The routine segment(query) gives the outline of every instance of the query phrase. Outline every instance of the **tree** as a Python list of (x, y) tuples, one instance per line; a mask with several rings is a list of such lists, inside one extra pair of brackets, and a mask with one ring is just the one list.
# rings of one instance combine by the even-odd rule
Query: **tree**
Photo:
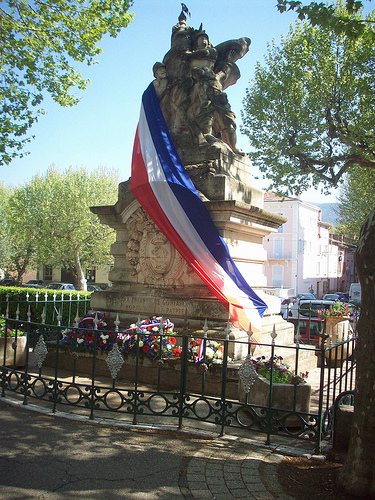
[(350, 169), (339, 191), (338, 200), (338, 207), (337, 211), (339, 223), (337, 229), (339, 233), (357, 240), (359, 236), (361, 228), (368, 215), (369, 207), (375, 206), (375, 171), (356, 167)]
[(0, 269), (7, 273), (12, 270), (9, 266), (11, 260), (10, 257), (11, 246), (10, 245), (8, 227), (6, 223), (6, 210), (10, 196), (12, 195), (12, 188), (5, 186), (3, 182), (0, 182)]
[(346, 11), (337, 12), (334, 5), (327, 5), (323, 3), (312, 2), (304, 7), (301, 1), (291, 0), (278, 0), (277, 7), (281, 13), (292, 10), (296, 11), (300, 20), (309, 20), (313, 26), (320, 26), (329, 29), (337, 34), (343, 34), (353, 39), (357, 39), (363, 36), (368, 36), (374, 39), (375, 33), (371, 30), (366, 29), (368, 24), (374, 25), (374, 21), (359, 17), (353, 19), (353, 14), (361, 11), (365, 2), (354, 0), (345, 0)]
[[(328, 26), (324, 30), (317, 21), (316, 26), (300, 23), (282, 43), (281, 49), (272, 44), (267, 60), (267, 69), (257, 65), (255, 79), (248, 90), (245, 102), (245, 130), (255, 151), (253, 158), (274, 184), (273, 188), (279, 191), (299, 193), (311, 185), (316, 187), (321, 182), (327, 188), (336, 185), (351, 167), (374, 169), (374, 76), (373, 61), (374, 39), (372, 14), (370, 23), (364, 23), (364, 29), (351, 38), (344, 33), (338, 34)], [(368, 498), (375, 498), (375, 449), (372, 444), (375, 431), (375, 366), (373, 362), (375, 351), (375, 339), (373, 331), (375, 312), (372, 299), (375, 294), (375, 209), (367, 218), (362, 228), (356, 255), (356, 265), (364, 296), (358, 325), (357, 372), (353, 424), (348, 455), (339, 475), (339, 484), (347, 493)], [(359, 19), (360, 12), (354, 18)], [(342, 10), (335, 10), (339, 15)]]
[(114, 239), (114, 230), (100, 224), (96, 215), (90, 212), (89, 206), (113, 204), (117, 199), (118, 174), (102, 168), (90, 173), (86, 168), (75, 169), (71, 168), (62, 173), (54, 167), (50, 167), (45, 175), (38, 174), (25, 186), (16, 188), (8, 203), (7, 220), (9, 231), (20, 241), (27, 251), (30, 247), (30, 254), (38, 264), (62, 265), (66, 268), (73, 267), (77, 275), (79, 289), (86, 289), (86, 283), (83, 267), (107, 263), (110, 259), (110, 246)]
[(375, 73), (373, 67), (373, 44), (366, 38), (351, 40), (344, 36), (329, 32), (319, 27), (313, 27), (305, 22), (296, 25), (282, 41), (279, 48), (274, 42), (269, 46), (266, 58), (266, 68), (257, 63), (254, 82), (250, 82), (244, 102), (244, 121), (243, 132), (248, 136), (255, 151), (251, 156), (253, 160), (272, 182), (271, 188), (283, 194), (287, 191), (298, 194), (312, 186), (317, 188), (321, 182), (326, 186), (336, 186), (348, 168), (355, 165), (375, 169), (375, 136), (373, 127), (375, 116)]
[(362, 293), (361, 312), (357, 327), (358, 333), (356, 383), (353, 424), (351, 430), (349, 448), (344, 465), (340, 470), (338, 480), (341, 487), (346, 491), (353, 495), (365, 498), (375, 498), (375, 452), (373, 444), (375, 428), (375, 414), (374, 410), (375, 392), (375, 372), (374, 368), (375, 338), (374, 332), (375, 316), (375, 310), (373, 300), (375, 289), (375, 208), (369, 215), (363, 225), (358, 243), (358, 248), (355, 256), (357, 271), (361, 285)]
[(0, 12), (0, 35), (1, 51), (0, 72), (2, 77), (0, 84), (1, 111), (0, 132), (0, 165), (7, 164), (15, 157), (24, 155), (24, 145), (32, 139), (26, 136), (29, 129), (44, 111), (39, 107), (43, 99), (43, 92), (49, 93), (56, 102), (63, 106), (73, 106), (80, 100), (69, 93), (73, 87), (84, 90), (89, 82), (73, 69), (73, 62), (85, 62), (90, 65), (94, 63), (94, 59), (101, 51), (97, 44), (107, 32), (113, 38), (132, 21), (133, 15), (127, 12), (133, 2), (129, 0), (91, 0), (87, 2), (80, 0), (37, 0), (29, 3), (25, 0), (9, 0), (1, 3)]

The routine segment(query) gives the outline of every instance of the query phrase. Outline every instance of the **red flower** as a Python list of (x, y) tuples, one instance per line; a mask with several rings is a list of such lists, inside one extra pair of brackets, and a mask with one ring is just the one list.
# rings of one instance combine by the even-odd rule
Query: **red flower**
[(172, 351), (175, 356), (180, 356), (182, 351), (178, 348), (174, 348), (173, 351)]
[(176, 343), (176, 338), (174, 337), (170, 337), (168, 342), (170, 343), (168, 344), (175, 345)]
[(159, 346), (156, 344), (155, 344), (152, 346), (154, 351), (158, 351), (159, 350)]
[(147, 353), (150, 349), (149, 344), (148, 346), (147, 344), (143, 346), (143, 352)]

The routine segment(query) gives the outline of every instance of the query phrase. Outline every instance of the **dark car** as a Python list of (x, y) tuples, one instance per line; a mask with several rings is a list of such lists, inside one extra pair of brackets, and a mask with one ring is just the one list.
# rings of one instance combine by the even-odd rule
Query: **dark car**
[(5, 278), (1, 280), (0, 281), (0, 286), (17, 286), (17, 284), (15, 280), (11, 278)]
[(320, 334), (323, 329), (324, 324), (324, 320), (318, 318), (290, 317), (286, 320), (294, 325), (294, 336), (295, 342), (297, 339), (298, 328), (299, 329), (300, 339), (300, 343), (315, 345), (319, 345), (320, 338)]
[(91, 284), (99, 290), (106, 290), (110, 288), (110, 286), (106, 283), (93, 283)]
[(349, 302), (349, 292), (336, 292), (337, 295), (339, 295), (339, 300), (343, 302)]
[(335, 293), (328, 293), (330, 294), (326, 294), (323, 296), (323, 300), (330, 300), (335, 301), (340, 300), (340, 295)]
[(30, 280), (23, 285), (23, 287), (30, 288), (45, 288), (46, 286), (44, 281), (43, 280), (33, 279), (31, 280)]
[(315, 295), (311, 293), (299, 293), (296, 298), (299, 300), (312, 300), (316, 299)]
[(87, 291), (90, 292), (99, 291), (102, 289), (98, 286), (93, 284), (88, 284), (87, 287)]

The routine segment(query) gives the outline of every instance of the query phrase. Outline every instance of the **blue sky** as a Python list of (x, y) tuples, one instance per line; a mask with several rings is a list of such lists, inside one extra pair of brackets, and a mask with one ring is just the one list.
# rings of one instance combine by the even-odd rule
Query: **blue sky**
[[(0, 180), (7, 184), (19, 185), (29, 180), (38, 172), (45, 172), (52, 163), (62, 169), (85, 166), (92, 170), (101, 165), (119, 170), (121, 180), (129, 179), (133, 141), (139, 114), (141, 95), (152, 79), (152, 66), (157, 61), (161, 61), (169, 49), (172, 26), (176, 24), (181, 10), (181, 3), (173, 0), (135, 0), (132, 10), (135, 14), (134, 22), (115, 39), (107, 37), (100, 44), (104, 53), (99, 57), (100, 63), (91, 67), (77, 65), (76, 69), (85, 77), (93, 81), (81, 95), (82, 99), (78, 105), (72, 108), (62, 108), (47, 97), (41, 106), (48, 111), (31, 130), (35, 138), (28, 146), (29, 156), (15, 160), (8, 166), (0, 167)], [(214, 46), (226, 40), (247, 36), (252, 40), (249, 53), (238, 63), (242, 76), (238, 83), (226, 90), (233, 110), (237, 116), (237, 127), (240, 128), (242, 103), (248, 83), (253, 75), (256, 61), (262, 61), (267, 51), (267, 43), (274, 39), (279, 43), (281, 34), (286, 34), (297, 16), (293, 13), (280, 14), (275, 6), (277, 0), (188, 0), (187, 4), (192, 15), (187, 23), (197, 29), (201, 22)], [(334, 196), (326, 197), (320, 196), (319, 192), (310, 191), (302, 199), (318, 202), (334, 201)], [(249, 150), (249, 141), (238, 132), (238, 145), (245, 151)], [(265, 187), (265, 181), (256, 181), (258, 186)]]

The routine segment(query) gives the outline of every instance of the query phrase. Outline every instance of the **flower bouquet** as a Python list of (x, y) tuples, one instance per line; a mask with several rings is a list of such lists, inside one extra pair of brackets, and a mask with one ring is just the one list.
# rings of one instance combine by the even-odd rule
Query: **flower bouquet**
[[(110, 351), (117, 340), (117, 335), (111, 328), (105, 315), (98, 312), (86, 315), (82, 320), (80, 320), (77, 326), (71, 329), (63, 330), (62, 333), (61, 346), (71, 346), (76, 347), (78, 351), (91, 351), (95, 349), (103, 351)], [(95, 333), (96, 329), (98, 332), (97, 338), (95, 340)]]
[(349, 317), (351, 313), (351, 308), (345, 303), (340, 301), (336, 301), (330, 307), (325, 309), (317, 310), (317, 312), (319, 315), (319, 319), (326, 319), (330, 317), (338, 317), (349, 318)]
[[(138, 351), (140, 357), (146, 357), (150, 359), (168, 359), (181, 357), (181, 348), (176, 345), (176, 338), (173, 331), (174, 325), (169, 319), (163, 320), (158, 316), (154, 316), (144, 320), (139, 324), (132, 324), (128, 329), (123, 332), (118, 334), (118, 343), (120, 352), (124, 354), (130, 354), (135, 356), (137, 353), (137, 338), (138, 340)], [(161, 328), (161, 321), (163, 321), (162, 328)]]
[[(194, 339), (193, 337), (189, 343), (188, 352), (188, 361), (193, 362), (197, 364), (204, 363), (208, 366), (218, 365), (223, 363), (224, 353), (224, 347), (222, 343), (213, 340), (205, 339)], [(228, 362), (232, 359), (228, 357)]]

